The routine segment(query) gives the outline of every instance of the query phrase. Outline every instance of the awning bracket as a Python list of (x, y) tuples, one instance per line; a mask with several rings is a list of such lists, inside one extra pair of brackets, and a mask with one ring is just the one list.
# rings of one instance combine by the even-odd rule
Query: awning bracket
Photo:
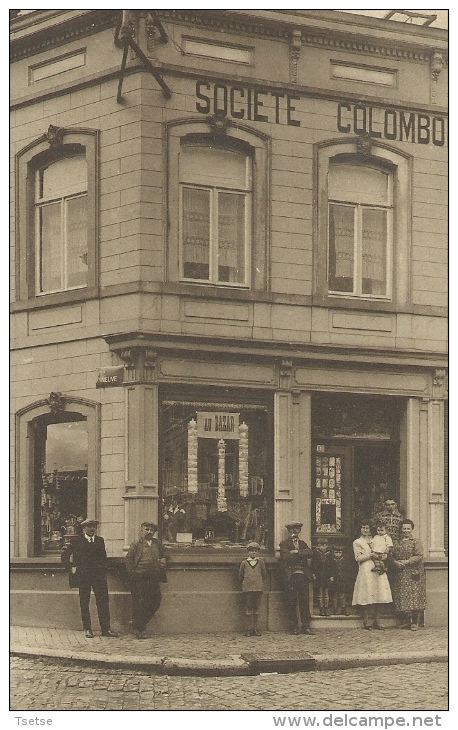
[[(123, 17), (121, 26), (115, 37), (115, 44), (123, 47), (123, 54), (118, 84), (117, 99), (117, 103), (123, 103), (122, 91), (122, 87), (125, 74), (128, 52), (130, 47), (153, 76), (161, 88), (166, 98), (170, 99), (173, 94), (164, 80), (160, 71), (156, 68), (134, 40), (133, 37), (133, 29), (130, 20), (130, 13), (133, 11), (123, 11)], [(152, 16), (161, 36), (161, 39), (164, 43), (167, 39), (165, 31), (161, 23), (153, 16)]]

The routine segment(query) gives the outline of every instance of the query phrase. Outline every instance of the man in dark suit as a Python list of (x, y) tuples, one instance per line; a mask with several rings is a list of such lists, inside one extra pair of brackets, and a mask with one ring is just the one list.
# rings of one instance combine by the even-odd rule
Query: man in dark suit
[(79, 588), (79, 596), (82, 622), (87, 638), (93, 638), (94, 634), (92, 630), (89, 607), (91, 588), (95, 595), (97, 610), (102, 636), (111, 637), (118, 637), (117, 633), (110, 628), (110, 618), (106, 562), (107, 558), (104, 539), (96, 535), (98, 520), (85, 519), (81, 524), (84, 534), (76, 537), (62, 549), (61, 559), (68, 570), (75, 574)]
[(141, 538), (131, 544), (126, 556), (126, 566), (130, 584), (132, 600), (132, 624), (136, 637), (140, 639), (146, 638), (146, 626), (157, 611), (160, 605), (162, 596), (160, 586), (160, 579), (164, 580), (163, 574), (166, 563), (162, 543), (154, 536), (158, 528), (157, 523), (146, 521), (141, 524)]
[[(309, 587), (312, 577), (308, 560), (312, 558), (312, 551), (304, 541), (299, 539), (299, 534), (303, 524), (299, 522), (292, 522), (286, 525), (289, 537), (280, 543), (280, 561), (284, 585), (286, 592), (291, 621), (293, 634), (312, 634), (310, 629), (311, 617), (309, 605)], [(298, 621), (298, 612), (299, 610), (300, 625)]]

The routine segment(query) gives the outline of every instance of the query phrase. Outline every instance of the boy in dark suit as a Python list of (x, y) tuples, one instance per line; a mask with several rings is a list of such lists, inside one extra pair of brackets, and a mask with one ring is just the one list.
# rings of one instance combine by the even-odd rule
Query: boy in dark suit
[(79, 597), (82, 622), (87, 638), (93, 638), (94, 634), (92, 630), (89, 607), (91, 588), (95, 596), (98, 615), (102, 636), (117, 638), (118, 634), (110, 628), (110, 618), (106, 562), (107, 558), (104, 539), (96, 535), (98, 520), (85, 519), (81, 524), (84, 534), (72, 539), (70, 543), (63, 548), (61, 556), (62, 563), (66, 566), (68, 570), (75, 574), (79, 588)]
[(334, 614), (337, 615), (341, 614), (347, 616), (349, 615), (349, 611), (346, 605), (346, 591), (348, 584), (348, 565), (344, 553), (343, 547), (335, 544), (329, 557), (330, 589), (331, 600)]
[[(293, 522), (286, 525), (288, 532), (288, 538), (280, 543), (280, 561), (290, 614), (294, 634), (312, 634), (310, 629), (311, 617), (309, 605), (309, 584), (312, 578), (308, 560), (312, 558), (312, 551), (304, 541), (299, 539), (299, 534), (303, 524), (299, 522)], [(297, 610), (299, 608), (300, 624), (298, 622)]]

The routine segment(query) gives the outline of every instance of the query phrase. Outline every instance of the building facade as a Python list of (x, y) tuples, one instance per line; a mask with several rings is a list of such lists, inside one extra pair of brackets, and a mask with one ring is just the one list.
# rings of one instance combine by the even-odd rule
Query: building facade
[(373, 517), (388, 496), (396, 500), (403, 515), (412, 518), (425, 550), (428, 599), (426, 623), (444, 624), (447, 607), (445, 416), (447, 365), (447, 35), (438, 28), (322, 10), (161, 10), (155, 11), (41, 10), (11, 20), (12, 332), (11, 377), (12, 433), (11, 539), (12, 613), (14, 622), (79, 626), (77, 602), (60, 567), (59, 550), (86, 514), (97, 518), (108, 548), (114, 624), (127, 624), (131, 605), (122, 560), (143, 519), (157, 519), (170, 558), (157, 631), (234, 630), (240, 621), (237, 569), (247, 541), (259, 541), (270, 569), (262, 620), (273, 631), (286, 624), (275, 557), (288, 520), (299, 519), (308, 544), (323, 535), (350, 553), (360, 517)]

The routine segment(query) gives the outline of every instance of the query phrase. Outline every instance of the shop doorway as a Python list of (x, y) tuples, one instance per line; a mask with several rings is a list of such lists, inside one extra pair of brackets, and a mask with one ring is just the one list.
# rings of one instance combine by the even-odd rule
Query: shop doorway
[(351, 602), (351, 595), (357, 570), (353, 554), (352, 543), (359, 535), (361, 519), (373, 521), (382, 509), (386, 498), (394, 499), (399, 505), (400, 431), (402, 404), (398, 399), (373, 396), (358, 396), (338, 394), (317, 394), (312, 401), (313, 452), (312, 461), (312, 545), (326, 538), (329, 554), (337, 546), (341, 546), (347, 563), (346, 568), (347, 602)]

